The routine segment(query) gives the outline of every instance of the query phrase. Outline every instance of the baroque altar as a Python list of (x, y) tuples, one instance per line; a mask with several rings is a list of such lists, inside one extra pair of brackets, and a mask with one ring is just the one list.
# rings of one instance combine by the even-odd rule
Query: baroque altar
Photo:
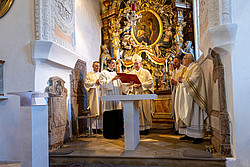
[[(193, 33), (192, 4), (191, 0), (112, 0), (114, 1), (104, 0), (101, 17), (103, 23), (102, 34), (102, 52), (100, 55), (101, 65), (102, 69), (105, 69), (105, 60), (109, 57), (114, 57), (119, 61), (117, 70), (120, 72), (127, 72), (131, 70), (133, 65), (131, 58), (134, 54), (138, 54), (143, 58), (142, 67), (149, 70), (151, 72), (154, 82), (154, 86), (155, 90), (170, 90), (171, 88), (169, 81), (171, 74), (169, 70), (169, 66), (172, 62), (173, 58), (178, 56), (182, 58), (185, 53), (191, 53), (195, 56), (192, 50), (192, 44), (194, 40)], [(107, 48), (109, 52), (107, 55)]]
[[(147, 69), (151, 72), (153, 78), (155, 91), (158, 95), (158, 99), (154, 101), (154, 117), (160, 118), (172, 118), (171, 109), (171, 87), (170, 83), (171, 75), (170, 66), (175, 56), (182, 58), (186, 53), (190, 53), (194, 55), (192, 45), (194, 42), (193, 31), (192, 0), (112, 0), (104, 0), (103, 2), (101, 18), (103, 23), (102, 34), (102, 43), (100, 56), (101, 70), (105, 69), (106, 64), (105, 63), (107, 58), (112, 57), (116, 58), (117, 62), (117, 72), (128, 72), (133, 69), (132, 57), (135, 53), (142, 57), (142, 68)], [(164, 103), (165, 109), (161, 107)]]

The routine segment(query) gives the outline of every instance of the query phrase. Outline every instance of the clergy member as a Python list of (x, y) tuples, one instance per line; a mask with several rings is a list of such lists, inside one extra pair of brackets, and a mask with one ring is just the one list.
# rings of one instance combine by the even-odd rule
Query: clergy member
[(180, 85), (177, 89), (176, 92), (175, 104), (175, 108), (178, 113), (177, 115), (176, 122), (182, 122), (182, 125), (179, 125), (179, 134), (185, 134), (185, 136), (180, 138), (180, 140), (193, 140), (193, 144), (198, 144), (203, 142), (204, 130), (205, 121), (207, 117), (207, 103), (205, 83), (203, 72), (201, 68), (198, 64), (194, 62), (194, 57), (190, 54), (186, 54), (183, 59), (183, 63), (187, 68), (187, 69), (183, 77), (179, 77), (178, 81)]
[(98, 61), (94, 61), (92, 66), (93, 70), (93, 71), (88, 73), (86, 76), (84, 85), (87, 91), (87, 105), (90, 107), (91, 115), (99, 115), (99, 117), (97, 121), (96, 120), (92, 122), (92, 129), (93, 133), (102, 133), (101, 128), (102, 130), (102, 113), (100, 113), (99, 102), (100, 104), (100, 90), (99, 77), (99, 73), (100, 65)]
[[(134, 95), (141, 94), (150, 94), (154, 93), (153, 86), (153, 81), (151, 73), (148, 70), (141, 68), (141, 63), (142, 59), (140, 55), (135, 54), (132, 58), (133, 64), (134, 64), (134, 68), (131, 72), (131, 74), (136, 74), (138, 77), (141, 83), (142, 84), (133, 84), (130, 89), (129, 94), (136, 94)], [(150, 100), (143, 100), (139, 101), (139, 122), (140, 134), (145, 135), (147, 135), (149, 132), (150, 127), (151, 129), (152, 123), (152, 118), (153, 110), (152, 101)]]
[[(186, 71), (187, 67), (183, 65), (181, 65), (181, 61), (179, 57), (175, 57), (173, 61), (173, 65), (175, 69), (174, 70), (172, 74), (172, 77), (171, 82), (173, 86), (172, 93), (172, 98), (171, 96), (172, 102), (172, 113), (174, 120), (176, 117), (174, 105), (176, 103), (174, 102), (175, 100), (175, 96), (176, 90), (179, 85), (178, 80), (179, 77), (183, 76)], [(178, 125), (176, 122), (175, 127), (176, 131), (178, 131)]]
[[(111, 139), (116, 139), (120, 138), (123, 133), (123, 119), (122, 106), (121, 102), (117, 100), (118, 101), (104, 101), (103, 104), (103, 108), (104, 112), (103, 117), (103, 134), (104, 138)], [(122, 95), (122, 91), (121, 82), (118, 75), (115, 73), (116, 60), (113, 58), (107, 60), (107, 64), (108, 66), (107, 70), (102, 71), (99, 77), (99, 81), (101, 85), (102, 96), (117, 95)]]

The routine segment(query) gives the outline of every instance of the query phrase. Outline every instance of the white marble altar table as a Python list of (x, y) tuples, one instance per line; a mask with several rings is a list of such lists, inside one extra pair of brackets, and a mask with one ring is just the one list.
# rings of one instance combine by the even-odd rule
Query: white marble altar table
[(110, 101), (119, 100), (123, 103), (124, 111), (124, 130), (125, 136), (124, 134), (125, 144), (125, 150), (135, 150), (138, 145), (140, 140), (139, 131), (139, 113), (138, 102), (141, 100), (157, 99), (157, 95), (155, 94), (142, 94), (138, 95), (121, 95), (105, 96), (101, 96), (101, 101)]

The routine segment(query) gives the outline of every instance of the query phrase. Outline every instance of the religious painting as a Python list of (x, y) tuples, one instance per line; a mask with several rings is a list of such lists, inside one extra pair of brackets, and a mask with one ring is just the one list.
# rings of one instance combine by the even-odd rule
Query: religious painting
[(163, 27), (162, 25), (162, 21), (160, 17), (155, 11), (151, 10), (146, 10), (148, 11), (143, 10), (138, 13), (142, 15), (141, 21), (137, 23), (135, 27), (132, 27), (132, 33), (131, 33), (133, 38), (137, 44), (154, 46), (160, 39), (162, 35), (162, 31)]

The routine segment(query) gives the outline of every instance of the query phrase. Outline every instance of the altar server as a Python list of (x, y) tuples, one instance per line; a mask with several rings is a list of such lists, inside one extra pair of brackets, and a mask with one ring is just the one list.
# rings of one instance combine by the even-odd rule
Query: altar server
[[(120, 138), (123, 133), (123, 117), (122, 106), (121, 102), (117, 100), (118, 101), (104, 101), (103, 104), (103, 108), (104, 112), (103, 117), (103, 134), (104, 138), (111, 139), (116, 139)], [(107, 64), (108, 66), (107, 70), (102, 71), (99, 77), (99, 81), (101, 85), (102, 96), (117, 95), (122, 95), (122, 84), (118, 76), (115, 71), (116, 64), (116, 60), (113, 58), (107, 60)]]
[(95, 119), (92, 123), (92, 127), (93, 133), (102, 133), (101, 128), (102, 130), (102, 114), (100, 111), (100, 93), (99, 74), (100, 64), (98, 61), (94, 61), (92, 66), (93, 70), (94, 71), (90, 72), (86, 75), (84, 85), (87, 92), (87, 101), (89, 108), (90, 106), (91, 115), (99, 115), (99, 117), (97, 121)]

